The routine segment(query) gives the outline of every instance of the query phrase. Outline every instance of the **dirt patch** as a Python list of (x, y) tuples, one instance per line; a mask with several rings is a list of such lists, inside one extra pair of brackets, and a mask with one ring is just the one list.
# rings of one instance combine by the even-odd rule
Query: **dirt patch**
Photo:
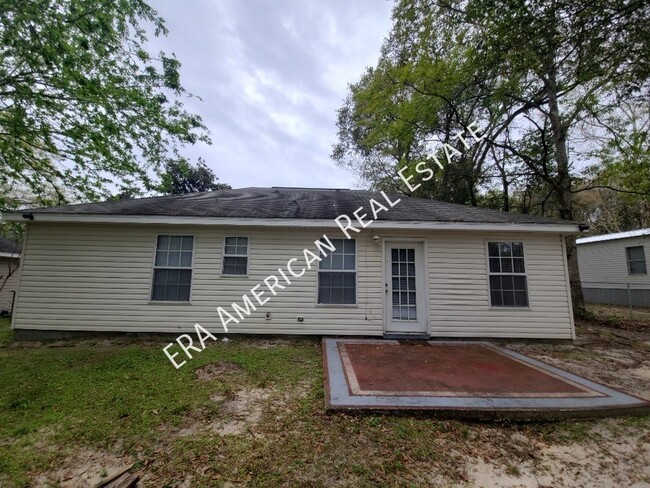
[(650, 347), (645, 343), (650, 337), (647, 333), (601, 327), (585, 323), (581, 328), (579, 339), (575, 345), (521, 344), (507, 344), (508, 348), (589, 379), (643, 398), (650, 400), (650, 383), (647, 378), (650, 371)]
[(251, 342), (251, 344), (254, 347), (261, 349), (267, 349), (276, 347), (287, 346), (291, 344), (291, 341), (286, 339), (257, 339)]
[(243, 368), (234, 362), (222, 361), (224, 362), (210, 363), (205, 365), (195, 370), (195, 376), (198, 381), (213, 381), (225, 375), (236, 374), (244, 372)]
[(220, 393), (211, 394), (210, 399), (221, 406), (221, 410), (217, 419), (211, 419), (205, 410), (195, 410), (186, 417), (191, 424), (177, 433), (181, 437), (193, 435), (199, 432), (212, 432), (220, 436), (249, 434), (258, 435), (255, 431), (255, 427), (260, 423), (265, 412), (269, 413), (273, 419), (278, 420), (283, 416), (288, 402), (306, 397), (311, 386), (311, 382), (303, 382), (285, 391), (281, 392), (271, 388), (242, 389), (230, 397)]
[[(584, 438), (567, 443), (549, 439), (527, 435), (528, 451), (526, 456), (510, 455), (506, 457), (492, 455), (468, 458), (467, 475), (469, 486), (565, 487), (600, 486), (650, 486), (650, 467), (647, 461), (650, 456), (650, 432), (646, 427), (634, 428), (617, 419), (606, 419), (585, 427)], [(640, 397), (650, 399), (650, 349), (647, 345), (648, 335), (644, 327), (639, 330), (611, 328), (591, 323), (583, 323), (580, 328), (579, 341), (576, 345), (511, 344), (507, 347), (563, 369)], [(499, 448), (505, 452), (512, 451), (512, 443), (505, 442)]]
[(264, 405), (270, 398), (272, 391), (267, 389), (240, 390), (233, 399), (224, 404), (224, 412), (225, 419), (210, 425), (210, 427), (213, 431), (221, 436), (230, 435), (240, 435), (259, 423), (262, 417)]
[(650, 365), (645, 366), (633, 369), (630, 370), (631, 373), (637, 376), (643, 380), (649, 383), (650, 383)]
[(205, 412), (196, 412), (188, 417), (193, 423), (178, 433), (180, 437), (193, 435), (202, 431), (210, 431), (221, 436), (232, 435), (240, 435), (250, 431), (261, 421), (265, 408), (276, 403), (270, 399), (275, 391), (271, 389), (257, 388), (259, 389), (246, 389), (238, 391), (233, 397), (229, 399), (223, 395), (217, 394), (211, 396), (211, 400), (223, 406), (218, 419), (211, 420), (207, 418)]
[(570, 488), (579, 488), (585, 486), (647, 486), (650, 481), (650, 467), (647, 462), (650, 451), (650, 433), (629, 428), (623, 437), (612, 428), (612, 422), (597, 425), (591, 429), (587, 440), (564, 445), (548, 444), (527, 438), (533, 445), (534, 452), (533, 459), (513, 464), (494, 463), (488, 458), (478, 457), (467, 461), (467, 486), (514, 487), (549, 487), (560, 486)]
[(34, 480), (34, 486), (59, 486), (63, 488), (85, 488), (92, 486), (125, 469), (130, 467), (134, 461), (130, 456), (117, 456), (113, 454), (88, 449), (77, 452), (72, 456), (67, 457), (63, 462), (60, 468), (38, 476)]

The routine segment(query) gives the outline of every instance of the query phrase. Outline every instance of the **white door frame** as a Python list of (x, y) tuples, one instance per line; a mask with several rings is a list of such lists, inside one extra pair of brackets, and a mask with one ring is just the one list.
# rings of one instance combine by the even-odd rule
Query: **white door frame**
[[(384, 333), (423, 334), (429, 335), (429, 303), (426, 240), (421, 238), (385, 237), (383, 244), (383, 264), (384, 310)], [(417, 321), (394, 321), (392, 313), (392, 281), (391, 256), (390, 249), (397, 246), (415, 248), (416, 270), (416, 289)]]

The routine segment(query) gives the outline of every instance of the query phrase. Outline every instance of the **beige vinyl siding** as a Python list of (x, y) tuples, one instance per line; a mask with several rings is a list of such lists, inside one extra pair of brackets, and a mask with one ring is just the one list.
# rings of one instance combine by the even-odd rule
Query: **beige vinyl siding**
[[(193, 324), (197, 322), (213, 331), (223, 332), (216, 307), (229, 307), (232, 302), (241, 303), (241, 297), (270, 274), (275, 274), (291, 257), (297, 257), (301, 266), (303, 248), (315, 249), (313, 242), (325, 233), (332, 239), (341, 237), (340, 232), (309, 229), (270, 229), (145, 225), (31, 223), (28, 230), (21, 288), (13, 326), (20, 329), (176, 332), (193, 330)], [(383, 239), (416, 238), (424, 240), (428, 280), (430, 333), (434, 337), (500, 337), (571, 338), (572, 328), (561, 236), (549, 234), (515, 233), (488, 235), (480, 232), (390, 231), (377, 231)], [(372, 239), (372, 229), (357, 235), (357, 306), (317, 306), (317, 269), (308, 271), (267, 303), (239, 324), (229, 323), (230, 333), (365, 335), (383, 335), (384, 295), (383, 244)], [(153, 303), (149, 301), (156, 238), (158, 234), (194, 235), (195, 241), (191, 304)], [(486, 245), (487, 239), (524, 241), (530, 305), (527, 309), (489, 308)], [(224, 236), (245, 236), (249, 238), (249, 277), (221, 276)], [(266, 311), (272, 312), (272, 320), (265, 320)], [(301, 315), (305, 322), (296, 321)]]
[[(17, 292), (20, 281), (20, 268), (15, 269), (19, 264), (19, 258), (12, 258), (0, 257), (0, 286), (3, 286), (0, 290), (0, 311), (11, 311), (13, 298), (13, 292)], [(10, 271), (10, 269), (15, 271), (11, 274), (8, 279), (6, 278)]]
[[(292, 257), (301, 258), (295, 267), (301, 266), (303, 248), (314, 249), (314, 241), (324, 234), (316, 230), (248, 230), (213, 227), (48, 224), (30, 224), (22, 284), (14, 324), (15, 328), (66, 330), (131, 331), (158, 331), (167, 332), (192, 331), (196, 322), (214, 331), (224, 332), (216, 310), (219, 306), (229, 308), (232, 302), (242, 303), (242, 296), (268, 276), (277, 272)], [(307, 272), (239, 324), (228, 324), (232, 333), (329, 334), (382, 334), (382, 288), (371, 283), (381, 283), (381, 250), (366, 236), (357, 240), (358, 270), (358, 306), (316, 306), (317, 269)], [(193, 235), (195, 249), (192, 282), (191, 304), (149, 302), (156, 237), (159, 234)], [(249, 236), (249, 277), (221, 276), (224, 236)], [(272, 320), (265, 320), (266, 311), (272, 311)], [(298, 316), (304, 317), (304, 322), (298, 323)]]
[(650, 271), (650, 235), (629, 238), (617, 239), (587, 243), (577, 245), (580, 276), (583, 286), (588, 288), (625, 289), (627, 283), (650, 285), (650, 274), (638, 274), (630, 275), (628, 271), (626, 247), (643, 246), (646, 260), (646, 268)]
[[(524, 234), (506, 234), (437, 233), (428, 240), (428, 254), (429, 290), (431, 300), (430, 319), (430, 332), (433, 337), (506, 337), (572, 339), (572, 317), (566, 279), (566, 271), (561, 237), (556, 235)], [(529, 308), (490, 307), (487, 255), (487, 241), (523, 241), (529, 301)]]

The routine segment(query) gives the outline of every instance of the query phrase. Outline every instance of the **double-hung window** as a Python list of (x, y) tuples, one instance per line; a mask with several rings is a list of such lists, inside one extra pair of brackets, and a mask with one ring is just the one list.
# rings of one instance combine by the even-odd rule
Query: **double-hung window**
[(356, 241), (343, 239), (331, 239), (332, 244), (336, 247), (335, 251), (330, 252), (327, 256), (323, 258), (319, 264), (318, 281), (318, 304), (356, 304)]
[(641, 274), (647, 274), (646, 262), (645, 257), (644, 250), (643, 246), (635, 246), (626, 248), (626, 253), (628, 268), (628, 272), (630, 275)]
[(222, 274), (227, 275), (240, 275), (244, 276), (248, 274), (248, 237), (226, 237), (224, 249)]
[(180, 236), (158, 235), (154, 267), (153, 283), (151, 295), (151, 301), (164, 301), (189, 302), (191, 286), (194, 236)]
[(529, 302), (527, 288), (527, 281), (524, 257), (524, 247), (522, 242), (500, 242), (488, 242), (490, 302), (493, 307), (527, 307)]

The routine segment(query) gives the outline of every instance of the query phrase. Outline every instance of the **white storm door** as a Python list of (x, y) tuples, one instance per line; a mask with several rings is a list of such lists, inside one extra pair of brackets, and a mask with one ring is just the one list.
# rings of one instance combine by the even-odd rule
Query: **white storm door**
[(428, 299), (426, 295), (425, 279), (426, 277), (423, 246), (421, 242), (389, 242), (386, 245), (384, 270), (385, 284), (385, 331), (401, 333), (427, 333)]

